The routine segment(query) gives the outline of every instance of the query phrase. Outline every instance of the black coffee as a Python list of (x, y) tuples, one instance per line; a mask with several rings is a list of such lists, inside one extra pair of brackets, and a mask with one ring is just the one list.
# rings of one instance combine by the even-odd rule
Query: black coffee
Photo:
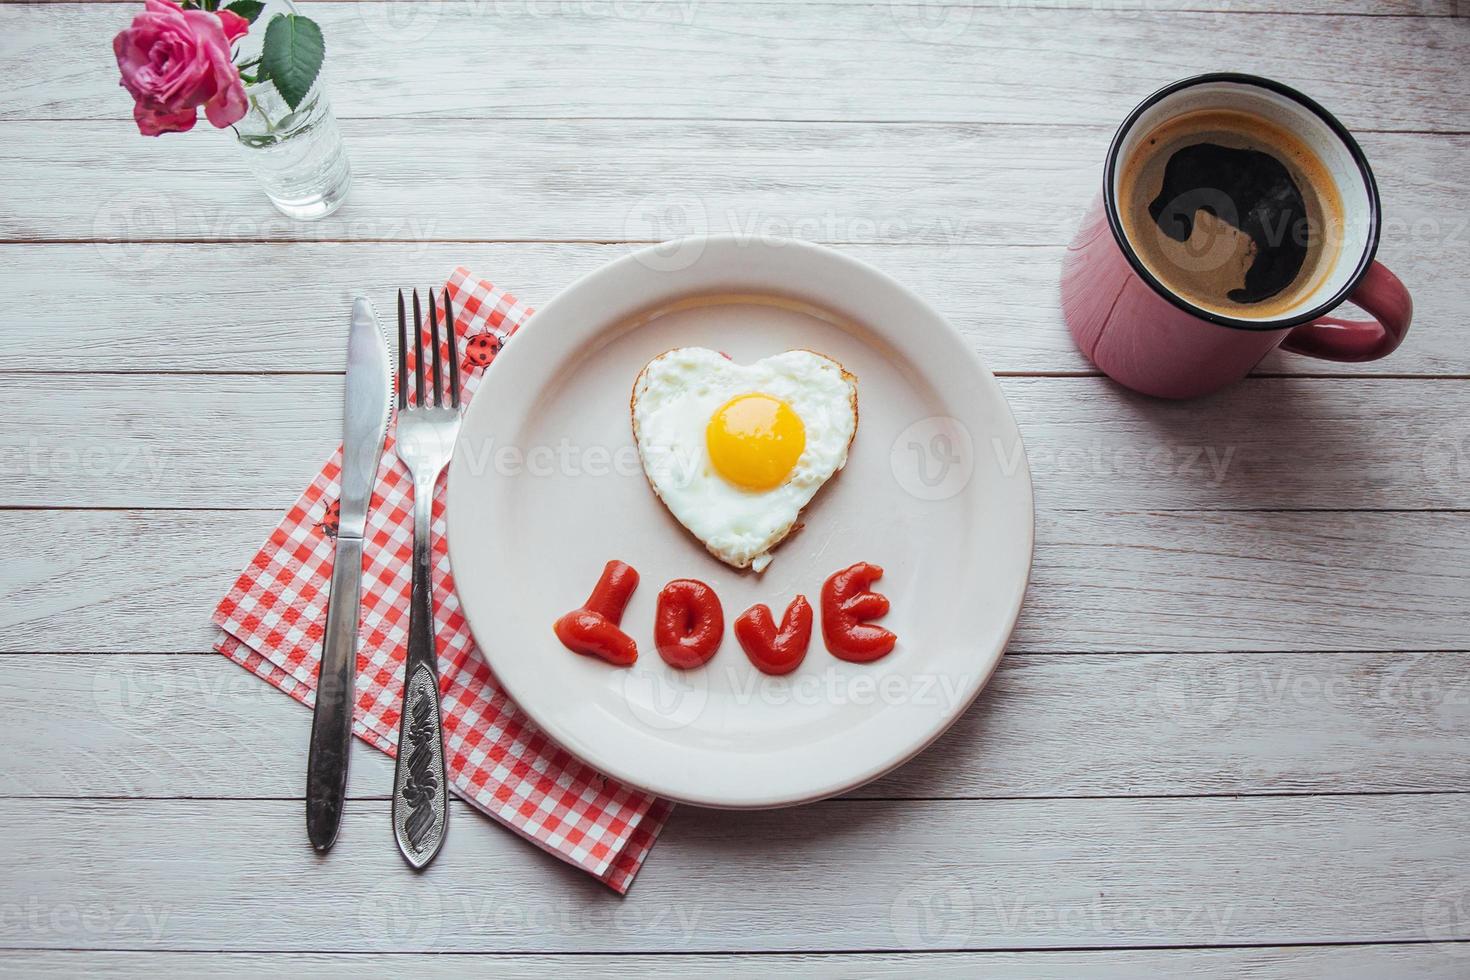
[(1341, 234), (1341, 204), (1335, 185), (1323, 164), (1299, 138), (1264, 118), (1234, 110), (1207, 110), (1186, 114), (1161, 125), (1140, 141), (1124, 164), (1117, 197), (1126, 236), (1141, 260), (1166, 287), (1197, 306), (1243, 318), (1270, 318), (1299, 305), (1320, 287), (1334, 263)]

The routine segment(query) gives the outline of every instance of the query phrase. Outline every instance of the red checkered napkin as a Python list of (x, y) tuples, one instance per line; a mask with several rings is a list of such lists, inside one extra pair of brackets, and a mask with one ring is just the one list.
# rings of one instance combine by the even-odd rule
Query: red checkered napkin
[[(477, 651), (458, 602), (448, 564), (442, 481), (433, 508), (434, 597), (448, 774), (454, 793), (555, 855), (594, 874), (622, 894), (627, 890), (672, 808), (668, 803), (602, 776), (553, 743), (506, 697)], [(215, 611), (214, 622), (224, 631), (215, 649), (302, 702), (313, 705), (334, 545), (341, 456), (340, 448), (285, 516)], [(358, 736), (388, 755), (396, 754), (411, 588), (412, 484), (407, 470), (395, 455), (390, 430), (367, 523), (354, 730)], [(502, 343), (532, 315), (516, 298), (456, 268), (447, 286), (455, 308), (466, 396), (472, 396)]]

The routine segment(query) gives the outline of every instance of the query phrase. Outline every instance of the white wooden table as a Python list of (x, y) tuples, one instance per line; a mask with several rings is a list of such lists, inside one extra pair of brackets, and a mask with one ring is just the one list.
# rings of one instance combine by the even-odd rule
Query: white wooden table
[[(134, 974), (525, 972), (544, 975), (822, 972), (898, 974), (1470, 976), (1470, 25), (1464, 0), (937, 0), (926, 5), (759, 0), (472, 0), (309, 4), (328, 35), (331, 88), (357, 174), (350, 206), (319, 225), (296, 225), (270, 211), (222, 133), (146, 140), (135, 133), (108, 47), (132, 3), (0, 5), (0, 474), (0, 684), (6, 747), (0, 759), (0, 971), (63, 974), (101, 967)], [(385, 833), (389, 761), (359, 745), (343, 842), (322, 862), (304, 844), (300, 797), (309, 712), (209, 651), (211, 607), (336, 441), (348, 297), (440, 281), (460, 262), (540, 304), (574, 277), (639, 243), (701, 230), (794, 235), (834, 244), (912, 284), (955, 322), (1000, 376), (1028, 443), (1039, 505), (1034, 582), (1010, 651), (991, 687), (948, 736), (910, 765), (849, 797), (789, 811), (739, 815), (680, 809), (625, 900), (460, 805), (445, 852), (426, 876), (406, 874)], [(1419, 313), (1406, 346), (1385, 362), (1349, 367), (1278, 355), (1225, 395), (1184, 405), (1138, 398), (1101, 379), (1069, 344), (1055, 289), (1062, 251), (1094, 188), (1112, 126), (1159, 83), (1217, 67), (1265, 72), (1316, 95), (1358, 133), (1380, 177), (1388, 222), (1380, 255), (1414, 290)]]

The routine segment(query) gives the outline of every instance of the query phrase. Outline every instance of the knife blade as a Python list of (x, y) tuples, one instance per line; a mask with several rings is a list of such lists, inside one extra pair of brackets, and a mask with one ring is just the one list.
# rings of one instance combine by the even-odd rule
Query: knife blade
[(348, 342), (338, 528), (308, 756), (306, 799), (306, 819), (309, 840), (318, 853), (330, 850), (337, 836), (343, 810), (352, 730), (364, 536), (370, 501), (383, 451), (392, 398), (392, 378), (387, 346), (371, 305), (363, 296), (354, 300)]

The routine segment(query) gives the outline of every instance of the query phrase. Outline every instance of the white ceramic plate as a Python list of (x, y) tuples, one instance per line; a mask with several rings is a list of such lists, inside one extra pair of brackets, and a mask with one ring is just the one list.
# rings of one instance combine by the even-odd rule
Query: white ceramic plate
[[(675, 800), (716, 807), (771, 807), (819, 799), (867, 782), (912, 757), (950, 725), (981, 690), (998, 662), (1021, 607), (1033, 550), (1032, 488), (1019, 433), (996, 382), (968, 345), (939, 314), (895, 280), (839, 252), (808, 244), (713, 237), (666, 244), (628, 255), (575, 282), (546, 306), (505, 347), (467, 413), (449, 474), (448, 540), (459, 597), (481, 650), (508, 693), (549, 735), (586, 762), (615, 778)], [(803, 513), (805, 528), (778, 547), (765, 573), (738, 572), (713, 559), (654, 498), (638, 463), (629, 420), (630, 389), (645, 362), (669, 348), (699, 345), (723, 351), (744, 364), (790, 348), (810, 348), (839, 360), (858, 377), (859, 423), (848, 464)], [(880, 623), (900, 637), (893, 654), (867, 666), (843, 662), (826, 652), (817, 624), (804, 664), (787, 677), (769, 678), (752, 667), (730, 629), (735, 616), (760, 601), (779, 617), (795, 594), (805, 594), (819, 614), (821, 585), (831, 573), (861, 560), (886, 569), (875, 589), (891, 598), (892, 610)], [(582, 604), (608, 559), (631, 563), (642, 579), (621, 624), (640, 646), (637, 665), (621, 669), (569, 652), (552, 635), (555, 618)], [(661, 586), (678, 577), (711, 584), (723, 603), (727, 634), (718, 654), (703, 668), (685, 672), (666, 666), (652, 646), (653, 610)]]

